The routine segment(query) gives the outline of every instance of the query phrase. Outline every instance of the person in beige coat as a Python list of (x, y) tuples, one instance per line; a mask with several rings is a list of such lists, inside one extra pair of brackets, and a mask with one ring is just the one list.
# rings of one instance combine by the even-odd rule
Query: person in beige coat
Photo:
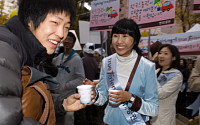
[(151, 121), (151, 125), (176, 125), (176, 102), (178, 95), (180, 89), (182, 84), (183, 78), (181, 73), (178, 69), (180, 61), (180, 55), (178, 50), (175, 46), (168, 44), (163, 44), (159, 50), (158, 56), (158, 60), (159, 64), (161, 67), (158, 69), (156, 71), (158, 79), (158, 84), (159, 104), (159, 111), (157, 116), (152, 118)]
[(194, 69), (192, 71), (190, 76), (188, 80), (188, 87), (189, 87), (191, 91), (196, 92), (200, 92), (200, 56), (198, 56), (197, 59), (197, 61), (196, 61)]

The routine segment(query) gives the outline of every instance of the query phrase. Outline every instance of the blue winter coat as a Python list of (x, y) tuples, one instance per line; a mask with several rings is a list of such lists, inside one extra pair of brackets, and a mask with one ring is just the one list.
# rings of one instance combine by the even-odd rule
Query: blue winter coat
[[(128, 92), (133, 94), (137, 96), (135, 102), (141, 102), (140, 107), (136, 108), (134, 110), (141, 114), (143, 119), (145, 122), (149, 120), (149, 116), (156, 116), (158, 112), (158, 95), (157, 84), (157, 80), (155, 72), (155, 64), (146, 59), (147, 58), (142, 57), (140, 61), (134, 77), (131, 84), (130, 88)], [(128, 123), (126, 119), (121, 111), (118, 106), (114, 106), (108, 103), (108, 104), (105, 110), (104, 122), (110, 125), (128, 125)], [(106, 78), (105, 60), (110, 57), (108, 57), (103, 60), (102, 65), (100, 76), (100, 81), (97, 87), (98, 93), (99, 91), (99, 96), (96, 102), (95, 101), (95, 105), (103, 105), (108, 99), (108, 84)], [(128, 107), (132, 107), (132, 103), (128, 103)], [(134, 102), (133, 107), (136, 107), (136, 104)]]

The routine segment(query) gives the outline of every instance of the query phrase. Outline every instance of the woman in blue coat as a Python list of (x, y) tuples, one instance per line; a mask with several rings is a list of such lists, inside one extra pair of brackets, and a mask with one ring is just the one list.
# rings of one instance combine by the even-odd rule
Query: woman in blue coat
[[(124, 18), (115, 23), (112, 29), (111, 40), (112, 38), (112, 45), (117, 53), (103, 59), (102, 64), (99, 83), (96, 87), (96, 99), (95, 105), (103, 105), (109, 100), (108, 104), (105, 110), (104, 121), (104, 125), (143, 125), (147, 124), (149, 120), (149, 116), (156, 116), (158, 111), (158, 102), (157, 79), (155, 73), (155, 66), (152, 62), (141, 56), (141, 51), (138, 46), (141, 37), (139, 29), (137, 24), (133, 20)], [(111, 90), (117, 90), (117, 92), (108, 92)]]

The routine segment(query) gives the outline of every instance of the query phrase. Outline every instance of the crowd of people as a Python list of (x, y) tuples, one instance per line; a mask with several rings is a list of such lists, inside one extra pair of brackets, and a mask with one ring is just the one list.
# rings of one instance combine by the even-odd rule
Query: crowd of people
[[(158, 41), (151, 45), (149, 57), (144, 57), (139, 46), (141, 36), (139, 28), (137, 24), (134, 20), (125, 18), (118, 20), (113, 26), (110, 37), (111, 38), (109, 48), (112, 53), (111, 55), (106, 55), (106, 51), (102, 48), (95, 48), (95, 44), (91, 43), (84, 44), (82, 55), (73, 49), (76, 39), (75, 35), (69, 30), (75, 19), (76, 15), (76, 8), (73, 0), (49, 0), (47, 5), (45, 0), (18, 0), (18, 16), (14, 16), (4, 25), (0, 26), (0, 91), (0, 108), (1, 112), (0, 125), (38, 125), (42, 124), (47, 125), (176, 125), (176, 114), (179, 113), (187, 117), (192, 117), (192, 115), (187, 113), (186, 107), (193, 102), (187, 103), (183, 101), (188, 97), (188, 93), (196, 92), (200, 92), (200, 78), (199, 67), (200, 57), (198, 57), (196, 63), (189, 63), (186, 67), (186, 61), (180, 58), (180, 54), (176, 46), (169, 44), (163, 44)], [(77, 92), (76, 87), (83, 84), (89, 84), (93, 86), (91, 97), (92, 101), (88, 104), (84, 104), (80, 103), (80, 96)]]

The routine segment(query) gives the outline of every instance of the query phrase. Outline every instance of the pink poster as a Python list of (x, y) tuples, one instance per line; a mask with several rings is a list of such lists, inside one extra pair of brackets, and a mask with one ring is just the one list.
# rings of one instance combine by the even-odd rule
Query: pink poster
[(140, 28), (141, 29), (148, 29), (174, 25), (175, 11), (175, 0), (129, 0), (129, 8), (128, 17), (136, 21)]
[(200, 0), (194, 0), (193, 11), (193, 13), (200, 13)]
[(91, 6), (92, 8), (90, 14), (90, 31), (107, 31), (111, 30), (113, 25), (119, 20), (119, 12), (120, 4), (120, 0), (99, 0), (91, 2)]

